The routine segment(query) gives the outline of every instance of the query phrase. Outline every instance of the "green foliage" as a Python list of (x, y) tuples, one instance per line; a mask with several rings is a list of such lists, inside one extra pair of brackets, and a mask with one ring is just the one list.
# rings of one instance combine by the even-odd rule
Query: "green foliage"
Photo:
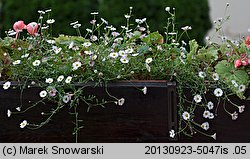
[[(129, 12), (129, 6), (133, 7), (133, 13), (132, 21), (136, 18), (147, 18), (151, 31), (158, 31), (163, 35), (166, 30), (164, 28), (167, 23), (168, 14), (166, 14), (165, 7), (169, 6), (176, 8), (176, 12), (177, 28), (180, 29), (181, 27), (189, 25), (193, 28), (189, 33), (191, 39), (196, 39), (198, 43), (202, 43), (204, 36), (211, 27), (209, 16), (209, 9), (207, 0), (194, 0), (190, 1), (184, 0), (135, 0), (106, 0), (108, 1), (100, 0), (30, 0), (3, 0), (3, 16), (0, 21), (2, 25), (1, 32), (1, 37), (4, 37), (4, 31), (10, 29), (15, 21), (22, 19), (27, 23), (32, 21), (36, 21), (39, 15), (36, 10), (52, 9), (53, 11), (52, 17), (54, 18), (59, 25), (55, 26), (52, 31), (56, 37), (60, 33), (72, 35), (76, 35), (75, 31), (68, 25), (72, 22), (78, 20), (82, 25), (81, 29), (84, 30), (89, 27), (89, 21), (93, 18), (89, 13), (99, 10), (100, 12), (100, 16), (109, 20), (110, 24), (114, 24), (114, 26), (118, 27), (122, 25), (126, 25), (126, 20), (123, 15)], [(188, 41), (187, 37), (183, 36), (185, 40)]]
[[(207, 0), (194, 0), (190, 1), (186, 0), (142, 0), (111, 0), (103, 1), (105, 0), (100, 0), (100, 11), (102, 16), (107, 19), (111, 19), (110, 22), (116, 26), (125, 25), (127, 21), (123, 18), (124, 14), (128, 13), (129, 9), (128, 9), (131, 5), (133, 8), (133, 19), (138, 18), (146, 18), (152, 32), (158, 30), (163, 36), (165, 31), (164, 27), (166, 26), (167, 22), (168, 15), (166, 14), (165, 7), (171, 7), (171, 9), (174, 7), (176, 11), (176, 15), (177, 27), (179, 31), (182, 26), (192, 26), (193, 29), (189, 32), (190, 39), (197, 39), (198, 43), (202, 43), (203, 39), (207, 32), (211, 27), (211, 23), (209, 17), (209, 9)], [(184, 37), (188, 42), (188, 37)]]

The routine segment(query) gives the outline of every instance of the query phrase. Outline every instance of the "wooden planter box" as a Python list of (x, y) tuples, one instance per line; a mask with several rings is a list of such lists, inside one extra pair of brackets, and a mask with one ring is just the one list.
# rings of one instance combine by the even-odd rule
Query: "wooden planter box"
[[(87, 106), (80, 102), (79, 111), (79, 119), (82, 119), (84, 128), (81, 129), (78, 138), (78, 142), (95, 142), (99, 143), (106, 142), (169, 142), (177, 139), (178, 138), (173, 139), (169, 138), (169, 130), (173, 129), (177, 132), (177, 120), (176, 97), (175, 83), (163, 81), (143, 81), (139, 82), (125, 82), (113, 83), (108, 85), (108, 90), (110, 93), (118, 98), (125, 98), (125, 102), (123, 106), (119, 106), (114, 104), (108, 104), (105, 108), (99, 107), (92, 108), (89, 113), (87, 110)], [(10, 89), (6, 90), (0, 89), (0, 117), (0, 142), (75, 142), (75, 138), (72, 134), (74, 127), (72, 123), (75, 117), (69, 114), (69, 107), (64, 107), (50, 122), (50, 123), (37, 130), (22, 129), (18, 126), (24, 119), (28, 121), (37, 122), (41, 122), (43, 118), (41, 112), (50, 110), (52, 103), (41, 104), (26, 113), (19, 115), (14, 115), (8, 118), (6, 113), (8, 109), (13, 110), (20, 105), (20, 89)], [(23, 97), (23, 105), (29, 105), (29, 101), (36, 101), (41, 98), (39, 96), (40, 89), (35, 87), (24, 90)], [(93, 94), (100, 98), (108, 98), (106, 93), (104, 87), (94, 87), (94, 85), (90, 83), (86, 90), (87, 94)], [(147, 86), (147, 94), (145, 95), (140, 91), (137, 90)], [(79, 84), (76, 86), (83, 86)]]

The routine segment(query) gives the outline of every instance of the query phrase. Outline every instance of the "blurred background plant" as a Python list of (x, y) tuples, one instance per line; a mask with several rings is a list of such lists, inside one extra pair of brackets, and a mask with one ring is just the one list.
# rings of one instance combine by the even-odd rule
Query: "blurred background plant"
[[(17, 21), (24, 18), (26, 22), (31, 21), (36, 21), (38, 15), (37, 10), (53, 9), (53, 17), (59, 25), (54, 26), (53, 31), (53, 35), (57, 37), (59, 33), (70, 35), (76, 35), (75, 31), (68, 25), (72, 22), (78, 20), (82, 25), (83, 30), (90, 27), (89, 20), (90, 22), (92, 16), (89, 14), (96, 11), (100, 12), (100, 16), (105, 19), (109, 19), (110, 23), (116, 27), (127, 24), (123, 15), (127, 13), (130, 6), (133, 6), (133, 14), (132, 19), (136, 17), (139, 18), (146, 18), (151, 31), (155, 31), (157, 30), (163, 35), (165, 31), (163, 26), (166, 26), (168, 16), (164, 12), (164, 8), (168, 6), (172, 8), (175, 7), (176, 13), (177, 28), (181, 28), (183, 26), (192, 26), (192, 29), (189, 33), (190, 39), (196, 39), (201, 45), (206, 34), (212, 25), (209, 16), (209, 9), (208, 0), (194, 0), (190, 1), (184, 0), (135, 0), (83, 0), (31, 0), (24, 0), (20, 1), (14, 0), (0, 0), (0, 36), (2, 37), (6, 36), (4, 32), (12, 27), (13, 21)], [(184, 40), (188, 41), (186, 35)]]

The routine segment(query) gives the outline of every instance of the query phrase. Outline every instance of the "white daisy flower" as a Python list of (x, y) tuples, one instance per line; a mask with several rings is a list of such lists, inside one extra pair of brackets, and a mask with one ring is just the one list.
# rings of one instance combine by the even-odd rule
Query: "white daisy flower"
[(218, 88), (217, 87), (214, 91), (214, 95), (217, 97), (221, 97), (223, 94), (223, 93), (222, 89)]
[(52, 24), (56, 21), (53, 19), (49, 19), (45, 22), (47, 22), (47, 24)]
[(121, 106), (125, 103), (125, 99), (124, 98), (120, 98), (122, 99), (119, 99), (117, 104), (120, 106)]
[(239, 86), (238, 92), (239, 91), (240, 92), (244, 92), (246, 88), (246, 86), (242, 84)]
[(46, 40), (47, 43), (51, 44), (55, 44), (57, 42), (54, 40)]
[(83, 52), (87, 55), (92, 55), (94, 53), (92, 52), (93, 51), (87, 50)]
[(206, 76), (205, 72), (201, 71), (199, 73), (199, 77), (203, 78), (207, 77)]
[(109, 54), (109, 57), (113, 58), (117, 58), (119, 55), (117, 54), (119, 53), (113, 52)]
[(68, 103), (71, 99), (72, 98), (68, 95), (64, 95), (66, 96), (63, 96), (63, 101), (64, 103)]
[(21, 111), (21, 107), (17, 107), (16, 110), (20, 112)]
[(217, 73), (213, 73), (212, 76), (213, 80), (218, 81), (219, 79), (219, 75)]
[(210, 101), (207, 103), (207, 108), (210, 110), (212, 110), (214, 106), (214, 103)]
[(205, 123), (201, 124), (201, 128), (205, 129), (203, 130), (208, 130), (209, 128), (209, 123), (207, 122), (203, 122)]
[(147, 58), (145, 62), (148, 64), (149, 64), (153, 61), (152, 58)]
[(124, 50), (120, 50), (119, 52), (119, 56), (124, 57), (128, 56), (127, 55), (127, 54)]
[(126, 49), (125, 52), (126, 54), (130, 54), (134, 52), (134, 49), (132, 48), (128, 48), (130, 49)]
[(69, 84), (71, 82), (72, 78), (73, 77), (69, 76), (65, 79), (65, 83)]
[(45, 82), (49, 84), (51, 84), (53, 82), (53, 78), (46, 78)]
[(7, 110), (7, 116), (10, 117), (12, 113), (10, 110)]
[(5, 90), (9, 89), (10, 85), (11, 87), (11, 82), (8, 81), (4, 83), (3, 86), (4, 91)]
[(73, 69), (72, 70), (74, 71), (81, 67), (81, 65), (82, 65), (80, 61), (77, 61), (72, 64)]
[(129, 59), (126, 57), (121, 57), (120, 61), (122, 61), (120, 62), (126, 64), (129, 63)]
[(80, 25), (82, 24), (76, 24), (72, 26), (74, 27), (72, 28), (76, 29), (82, 26)]
[(98, 12), (93, 12), (89, 14), (93, 15), (98, 15), (100, 13)]
[(195, 98), (193, 98), (196, 103), (200, 103), (202, 99), (202, 97), (198, 94), (193, 97)]
[(169, 136), (172, 138), (176, 137), (175, 136), (175, 131), (173, 129), (169, 131)]
[(20, 128), (22, 128), (26, 127), (28, 123), (27, 120), (23, 120), (21, 124), (20, 122)]
[(235, 110), (235, 112), (231, 114), (232, 118), (232, 120), (236, 120), (238, 118), (238, 114)]
[(205, 110), (203, 114), (204, 119), (205, 118), (209, 118), (210, 112), (207, 110)]
[(186, 111), (184, 112), (183, 112), (182, 116), (184, 120), (189, 120), (190, 118), (190, 114)]
[(180, 28), (185, 31), (190, 30), (193, 28), (190, 26), (187, 26)]
[(33, 62), (33, 66), (39, 66), (41, 62), (40, 60), (36, 60)]
[(238, 107), (239, 109), (239, 113), (243, 113), (245, 108), (245, 105), (240, 106)]
[(90, 42), (86, 42), (81, 45), (85, 47), (86, 47), (86, 48), (92, 45), (92, 43)]
[(126, 14), (123, 16), (127, 19), (131, 18), (130, 17), (130, 15)]
[(21, 58), (25, 58), (29, 57), (29, 56), (28, 52), (27, 54), (22, 55)]
[(21, 60), (17, 60), (12, 63), (13, 65), (17, 65), (21, 63)]
[(147, 92), (147, 87), (144, 87), (142, 90), (144, 95), (145, 94), (146, 96)]
[(58, 82), (61, 82), (64, 78), (63, 74), (62, 76), (61, 74), (57, 79)]
[(47, 96), (47, 92), (44, 90), (39, 93), (39, 94), (41, 98), (43, 98)]
[(60, 53), (62, 49), (63, 48), (59, 48), (56, 46), (52, 46), (52, 49), (55, 53), (56, 54)]
[(210, 112), (209, 116), (207, 117), (210, 119), (214, 119), (214, 114)]
[(98, 39), (98, 37), (94, 35), (93, 34), (90, 38), (91, 41), (97, 41)]

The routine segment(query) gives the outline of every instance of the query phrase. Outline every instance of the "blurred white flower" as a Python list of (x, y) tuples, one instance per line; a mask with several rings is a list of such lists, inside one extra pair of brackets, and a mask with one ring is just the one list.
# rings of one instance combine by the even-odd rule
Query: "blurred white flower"
[(144, 87), (142, 90), (144, 95), (145, 94), (146, 96), (147, 92), (147, 87)]
[(40, 60), (36, 60), (32, 63), (33, 65), (34, 66), (39, 66), (41, 62)]
[(244, 92), (246, 88), (246, 86), (242, 84), (239, 86), (238, 92), (239, 91), (240, 92)]
[(214, 91), (214, 95), (217, 97), (221, 97), (223, 94), (223, 93), (222, 89), (218, 88), (217, 87)]
[(173, 129), (169, 131), (169, 136), (172, 138), (176, 137), (175, 136), (175, 131)]
[(207, 77), (206, 76), (205, 72), (201, 71), (199, 73), (199, 77), (203, 78)]
[(109, 54), (109, 57), (113, 58), (117, 58), (118, 57), (118, 53), (114, 52), (113, 52)]
[(165, 11), (169, 12), (170, 11), (170, 7), (166, 7), (165, 10)]
[(8, 109), (7, 112), (7, 116), (10, 117), (12, 112)]
[(98, 40), (97, 36), (93, 35), (90, 37), (91, 42), (92, 41), (97, 41)]
[(82, 46), (87, 47), (91, 46), (93, 44), (90, 42), (84, 42), (82, 45)]
[(205, 118), (209, 118), (210, 112), (207, 110), (205, 110), (203, 114), (204, 119)]
[(61, 82), (64, 78), (63, 74), (62, 76), (61, 74), (57, 79), (58, 82)]
[(193, 98), (196, 103), (200, 103), (202, 99), (202, 97), (198, 94), (193, 97), (195, 98)]
[(245, 108), (245, 105), (240, 106), (238, 107), (239, 109), (239, 113), (243, 113)]
[(61, 47), (59, 48), (56, 46), (52, 46), (52, 49), (55, 53), (56, 54), (60, 53), (62, 49)]
[(124, 98), (120, 98), (122, 99), (119, 99), (117, 104), (120, 106), (121, 106), (125, 103), (125, 99)]
[(65, 79), (65, 83), (69, 84), (71, 82), (72, 78), (73, 77), (69, 76)]
[(3, 89), (6, 90), (11, 86), (11, 82), (8, 81), (3, 84)]
[(63, 99), (62, 99), (64, 103), (68, 103), (71, 99), (71, 96), (67, 95), (63, 96)]
[(210, 136), (215, 140), (216, 140), (216, 134), (215, 132), (213, 135)]
[(41, 98), (43, 98), (47, 96), (47, 92), (44, 90), (39, 93), (39, 94)]
[(81, 24), (77, 24), (73, 25), (73, 28), (76, 29), (81, 27)]
[(217, 73), (213, 73), (212, 76), (213, 80), (218, 81), (219, 79), (219, 75)]
[(28, 123), (27, 120), (23, 120), (21, 124), (20, 122), (20, 128), (22, 128), (26, 127)]
[(235, 110), (235, 112), (231, 114), (232, 118), (232, 120), (236, 120), (238, 118), (238, 114)]
[(81, 68), (81, 64), (82, 65), (80, 61), (77, 61), (72, 64), (73, 69), (72, 70), (74, 71), (78, 69), (80, 66)]
[(145, 62), (148, 64), (149, 64), (153, 61), (152, 58), (147, 58)]
[(210, 110), (212, 110), (214, 106), (213, 102), (209, 101), (207, 105), (207, 108)]
[(189, 120), (190, 118), (190, 114), (186, 111), (184, 112), (183, 112), (182, 116), (184, 120)]
[(191, 30), (193, 28), (190, 26), (187, 26), (180, 28), (185, 31)]
[(49, 84), (51, 84), (53, 82), (53, 78), (46, 78), (45, 82)]
[(209, 123), (207, 122), (203, 122), (205, 123), (201, 124), (201, 128), (205, 129), (203, 130), (208, 130), (209, 128)]
[(54, 40), (46, 40), (47, 43), (51, 44), (55, 44), (57, 42)]
[(120, 61), (122, 61), (120, 62), (126, 64), (129, 63), (129, 59), (126, 57), (121, 57)]
[(17, 60), (12, 63), (13, 65), (17, 65), (21, 63), (21, 60)]
[(85, 50), (84, 53), (87, 55), (92, 55), (93, 53), (93, 52), (89, 50)]
[(56, 21), (53, 19), (49, 19), (45, 22), (47, 22), (47, 24), (52, 24)]

